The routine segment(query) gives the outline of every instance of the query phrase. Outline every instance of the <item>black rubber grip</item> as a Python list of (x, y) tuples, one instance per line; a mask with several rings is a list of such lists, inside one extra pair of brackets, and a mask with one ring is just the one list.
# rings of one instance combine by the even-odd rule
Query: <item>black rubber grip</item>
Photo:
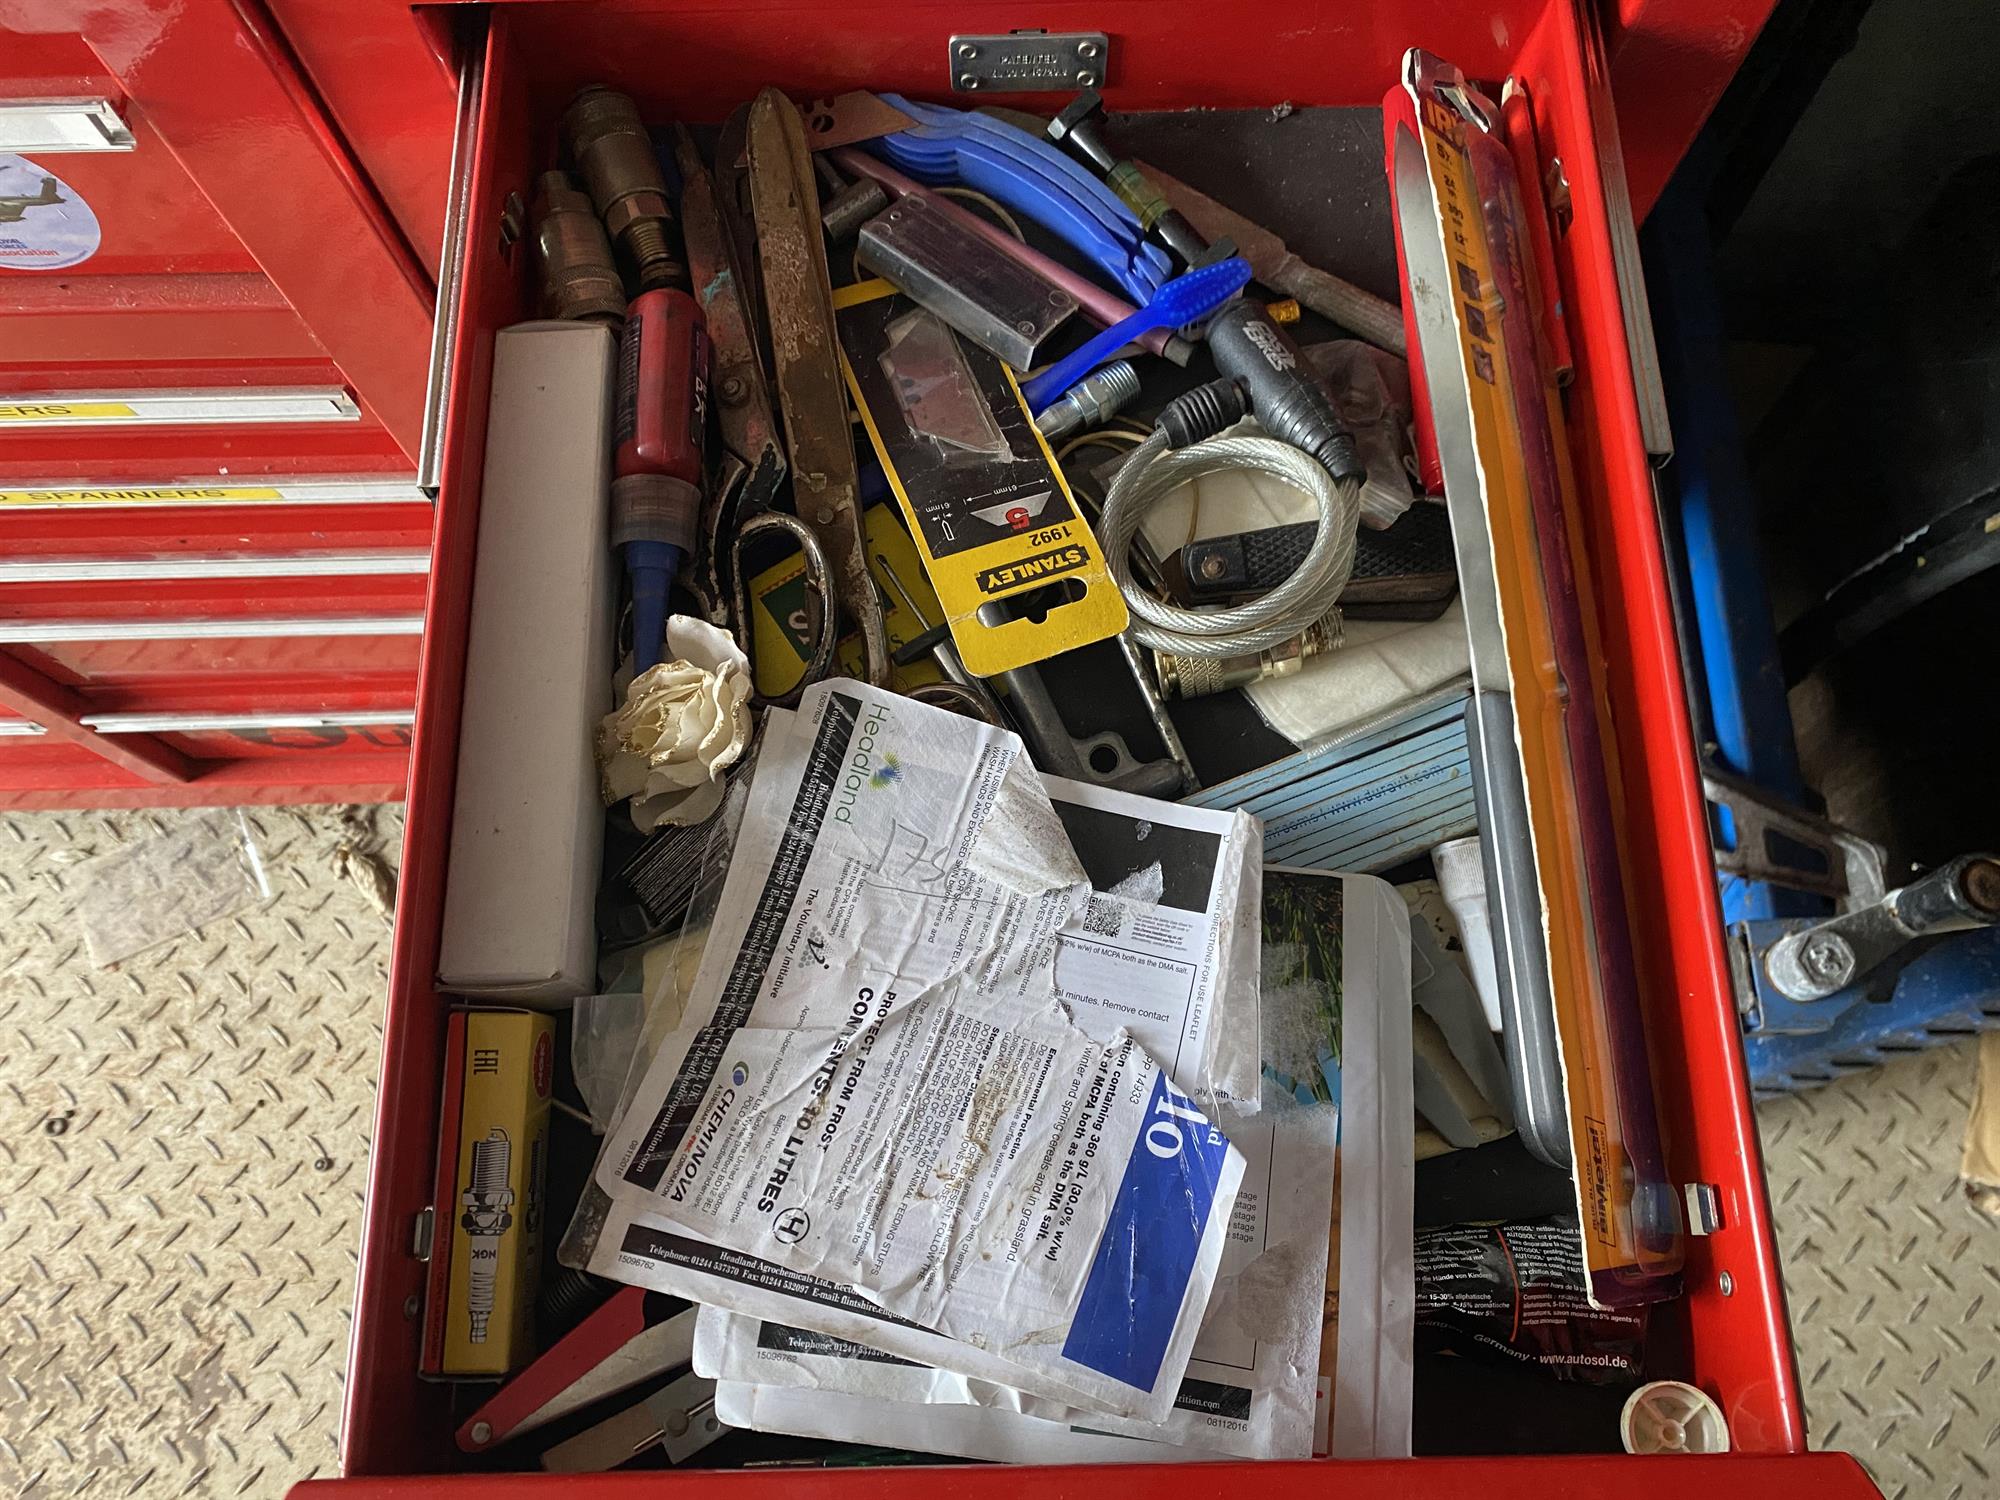
[(1225, 377), (1208, 382), (1178, 396), (1162, 409), (1155, 421), (1156, 429), (1166, 434), (1170, 449), (1181, 449), (1218, 434), (1242, 419), (1248, 411), (1246, 395), (1237, 382)]
[[(1286, 581), (1304, 560), (1315, 538), (1318, 522), (1304, 522), (1197, 540), (1184, 547), (1181, 558), (1189, 595), (1195, 602), (1210, 602), (1249, 593), (1264, 593)], [(1350, 586), (1398, 579), (1435, 580), (1448, 591), (1455, 570), (1448, 516), (1444, 505), (1418, 500), (1388, 529), (1359, 528)]]

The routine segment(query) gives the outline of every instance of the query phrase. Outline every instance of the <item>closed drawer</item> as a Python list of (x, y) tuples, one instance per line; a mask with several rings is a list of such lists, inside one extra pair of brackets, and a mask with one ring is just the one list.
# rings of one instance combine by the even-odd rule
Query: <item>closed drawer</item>
[[(427, 268), (356, 165), (285, 41), (265, 17), (210, 3), (160, 9), (122, 3), (85, 8), (34, 1), (10, 8), (0, 28), (0, 99), (11, 104), (12, 139), (0, 142), (0, 199), (8, 203), (0, 266), (0, 475), (121, 474), (163, 479), (177, 473), (254, 472), (261, 452), (281, 461), (286, 441), (302, 444), (323, 471), (367, 472), (413, 464), (420, 444), (433, 291)], [(405, 95), (412, 123), (432, 127), (425, 151), (442, 158), (450, 149), (448, 80), (436, 71)], [(88, 102), (101, 123), (68, 131), (96, 149), (43, 149), (69, 100)], [(321, 400), (288, 406), (275, 398), (288, 391), (311, 391)], [(426, 240), (434, 236), (436, 205), (423, 216)], [(234, 439), (247, 426), (262, 429), (242, 447)], [(163, 389), (186, 399), (162, 406)]]
[[(1577, 1492), (1682, 1493), (1692, 1483), (1731, 1493), (1872, 1493), (1849, 1459), (1805, 1456), (1803, 1422), (1713, 892), (1711, 868), (1592, 120), (1607, 103), (1594, 30), (1569, 0), (1508, 0), (1474, 6), (1406, 0), (1324, 14), (1273, 5), (1209, 6), (1189, 0), (1113, 0), (1021, 16), (987, 7), (747, 4), (729, 10), (654, 0), (649, 3), (506, 4), (493, 10), (459, 285), (456, 360), (411, 769), (407, 832), (344, 1432), (345, 1486), (356, 1495), (417, 1493), (387, 1476), (449, 1470), (456, 1460), (450, 1392), (416, 1378), (423, 1274), (411, 1251), (413, 1225), (429, 1201), (446, 1002), (434, 987), (494, 330), (533, 314), (527, 252), (498, 233), (510, 194), (524, 197), (554, 148), (556, 115), (578, 85), (601, 81), (631, 92), (651, 120), (713, 121), (769, 83), (805, 100), (863, 86), (940, 98), (950, 33), (1022, 22), (1107, 30), (1116, 48), (1106, 97), (1114, 108), (1377, 106), (1412, 42), (1446, 55), (1475, 77), (1523, 76), (1537, 105), (1543, 150), (1563, 163), (1573, 214), (1556, 252), (1578, 347), (1570, 414), (1620, 755), (1615, 776), (1656, 1082), (1674, 1180), (1717, 1186), (1722, 1227), (1690, 1244), (1687, 1297), (1657, 1315), (1658, 1334), (1683, 1349), (1692, 1376), (1721, 1397), (1740, 1451), (1769, 1461), (1537, 1460), (1369, 1465), (1201, 1468), (1202, 1489), (1236, 1494), (1276, 1485), (1339, 1483), (1350, 1494), (1457, 1493), (1541, 1495), (1558, 1479)], [(599, 1479), (482, 1476), (465, 1481), (467, 1494), (706, 1493), (706, 1486), (862, 1495), (909, 1486), (909, 1493), (1131, 1492), (1176, 1482), (1176, 1470), (1154, 1467), (1040, 1473), (958, 1468), (948, 1476), (635, 1474)]]
[(401, 796), (415, 703), (430, 562), (431, 507), (407, 481), (339, 480), (165, 486), (32, 484), (0, 491), (0, 701), (11, 713), (0, 739), (0, 807), (386, 800)]

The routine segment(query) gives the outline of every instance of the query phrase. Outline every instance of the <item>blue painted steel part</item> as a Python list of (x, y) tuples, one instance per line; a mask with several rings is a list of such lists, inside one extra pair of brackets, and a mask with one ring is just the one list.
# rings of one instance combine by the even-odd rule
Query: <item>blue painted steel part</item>
[[(1939, 938), (1914, 949), (1915, 956), (1887, 965), (1826, 1000), (1802, 1005), (1776, 995), (1752, 959), (1750, 976), (1757, 999), (1749, 1017), (1745, 1048), (1754, 1091), (1763, 1094), (1813, 1087), (1901, 1055), (2000, 1027), (2000, 927)], [(1767, 920), (1732, 928), (1731, 943), (1746, 959), (1801, 923)]]
[[(1699, 146), (1658, 201), (1641, 235), (1676, 453), (1659, 478), (1670, 562), (1677, 566), (1698, 662), (1688, 682), (1704, 761), (1763, 789), (1773, 801), (1809, 806), (1756, 533), (1756, 502), (1726, 381), (1726, 342), (1713, 275), (1713, 250), (1705, 206), (1708, 177)], [(1832, 914), (1832, 902), (1816, 894), (1718, 873), (1718, 887), (1741, 990), (1751, 998), (1744, 1020), (1746, 1057), (1755, 1091), (1765, 1094), (1814, 1086), (1901, 1054), (2000, 1026), (2000, 928), (1919, 941), (1909, 952), (1826, 1000), (1801, 1005), (1777, 993), (1764, 977), (1758, 955), (1781, 935)], [(1732, 849), (1736, 829), (1718, 812), (1717, 845)], [(1765, 852), (1782, 864), (1788, 850)]]
[[(1756, 506), (1732, 399), (1720, 373), (1726, 369), (1725, 344), (1704, 203), (1706, 176), (1692, 158), (1658, 201), (1643, 230), (1648, 283), (1677, 453), (1658, 476), (1665, 510), (1678, 524), (1685, 597), (1691, 609), (1702, 682), (1688, 685), (1709, 743), (1700, 747), (1703, 759), (1760, 786), (1778, 800), (1807, 805), (1757, 534)], [(1832, 914), (1829, 903), (1815, 896), (1723, 875), (1720, 880), (1724, 922)], [(1718, 815), (1717, 840), (1732, 847), (1735, 832), (1725, 813)]]

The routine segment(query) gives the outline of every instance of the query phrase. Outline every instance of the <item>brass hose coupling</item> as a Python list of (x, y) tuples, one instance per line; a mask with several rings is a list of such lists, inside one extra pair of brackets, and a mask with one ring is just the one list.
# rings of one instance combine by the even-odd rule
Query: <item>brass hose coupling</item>
[(672, 287), (689, 290), (688, 270), (674, 247), (678, 233), (653, 145), (631, 97), (595, 84), (580, 90), (565, 113), (564, 128), (574, 160), (611, 238), (631, 262), (640, 291)]
[(556, 318), (599, 322), (614, 329), (622, 323), (626, 306), (624, 287), (613, 260), (611, 245), (589, 199), (563, 171), (548, 171), (539, 177), (532, 218), (546, 310)]

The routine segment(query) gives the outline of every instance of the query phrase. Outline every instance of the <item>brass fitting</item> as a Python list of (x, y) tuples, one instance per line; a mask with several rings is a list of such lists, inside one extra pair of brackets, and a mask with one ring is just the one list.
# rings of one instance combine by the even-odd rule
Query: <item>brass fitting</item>
[(623, 284), (614, 263), (610, 244), (588, 198), (563, 171), (548, 171), (539, 177), (532, 215), (545, 304), (550, 315), (564, 319), (598, 322), (615, 329), (624, 319), (626, 304)]
[(1249, 685), (1258, 681), (1293, 675), (1301, 670), (1306, 660), (1340, 646), (1344, 635), (1340, 611), (1334, 610), (1288, 641), (1261, 652), (1226, 658), (1208, 658), (1154, 651), (1155, 666), (1163, 695), (1183, 699), (1205, 696)]
[(611, 238), (631, 261), (641, 291), (672, 287), (689, 290), (688, 271), (673, 247), (677, 231), (653, 145), (631, 97), (595, 84), (580, 91), (565, 113), (564, 127), (574, 159)]

